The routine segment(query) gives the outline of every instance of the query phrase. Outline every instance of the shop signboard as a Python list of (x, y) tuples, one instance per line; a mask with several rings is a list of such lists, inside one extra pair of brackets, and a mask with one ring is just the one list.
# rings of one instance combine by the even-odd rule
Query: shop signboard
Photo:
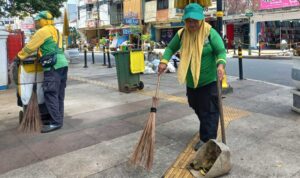
[(133, 18), (124, 18), (123, 21), (124, 24), (129, 25), (138, 25), (139, 23), (139, 19)]
[(131, 34), (131, 32), (130, 28), (125, 28), (127, 29), (123, 29), (123, 35), (127, 35)]
[(95, 28), (96, 26), (96, 20), (88, 20), (87, 23), (87, 27), (90, 28)]
[(174, 27), (180, 27), (184, 26), (184, 22), (171, 22), (171, 26)]
[(246, 8), (245, 15), (246, 17), (250, 17), (249, 18), (253, 16), (253, 12), (251, 10), (247, 9)]
[(300, 2), (297, 0), (260, 0), (260, 10), (269, 9), (283, 8), (286, 7), (299, 6), (300, 4)]
[(34, 29), (35, 27), (34, 21), (32, 17), (26, 17), (21, 23), (21, 29), (24, 30)]

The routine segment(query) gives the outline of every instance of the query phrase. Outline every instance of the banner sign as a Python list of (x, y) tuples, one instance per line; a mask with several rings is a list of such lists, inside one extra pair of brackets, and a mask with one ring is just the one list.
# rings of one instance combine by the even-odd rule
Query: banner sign
[(268, 9), (272, 9), (279, 8), (295, 6), (299, 6), (300, 4), (298, 0), (260, 0), (260, 10)]

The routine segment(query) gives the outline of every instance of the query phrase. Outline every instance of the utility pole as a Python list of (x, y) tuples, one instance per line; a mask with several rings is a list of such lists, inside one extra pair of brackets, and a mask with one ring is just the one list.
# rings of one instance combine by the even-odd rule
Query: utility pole
[(99, 38), (100, 36), (99, 31), (98, 27), (99, 28), (100, 17), (99, 4), (99, 0), (97, 0), (97, 22), (96, 26), (97, 34), (97, 43), (99, 43)]
[(217, 20), (217, 30), (221, 37), (223, 37), (223, 33), (222, 30), (223, 32), (222, 25), (223, 25), (222, 22), (222, 18), (224, 14), (223, 12), (222, 5), (222, 0), (217, 0), (217, 14), (216, 12)]
[[(221, 37), (222, 39), (223, 37), (223, 31), (222, 26), (223, 28), (223, 22), (222, 18), (224, 14), (223, 12), (222, 1), (223, 0), (217, 0), (217, 14), (216, 12), (217, 20), (217, 30), (219, 34)], [(227, 83), (227, 79), (226, 74), (225, 72), (224, 78), (221, 82), (222, 90), (223, 93), (229, 93), (233, 91), (232, 87)]]

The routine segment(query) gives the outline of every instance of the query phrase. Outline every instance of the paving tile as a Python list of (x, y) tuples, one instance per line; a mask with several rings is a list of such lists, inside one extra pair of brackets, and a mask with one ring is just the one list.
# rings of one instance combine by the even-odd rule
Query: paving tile
[(261, 175), (258, 173), (252, 172), (246, 169), (245, 169), (239, 165), (234, 163), (232, 163), (232, 167), (231, 171), (227, 174), (223, 176), (220, 177), (225, 178), (267, 178), (269, 177), (265, 175)]
[(262, 140), (254, 144), (250, 145), (246, 148), (235, 151), (231, 150), (232, 160), (233, 163), (253, 173), (259, 173), (265, 176), (270, 177), (291, 177), (299, 171), (299, 161), (300, 157), (299, 154), (285, 150), (276, 146), (271, 145), (264, 140)]
[[(226, 130), (227, 132), (227, 143), (229, 147), (233, 150), (238, 150), (246, 148), (252, 145), (255, 145), (259, 140), (263, 140), (267, 138), (266, 137), (274, 132), (274, 130), (282, 128), (284, 124), (281, 122), (281, 118), (274, 117), (266, 115), (252, 113), (250, 116), (236, 120), (231, 122)], [(293, 121), (286, 121), (286, 123), (293, 123)]]
[(91, 175), (86, 178), (130, 178), (155, 178), (162, 177), (163, 173), (168, 169), (170, 162), (173, 162), (176, 158), (180, 151), (172, 149), (177, 147), (176, 142), (173, 142), (175, 143), (165, 146), (161, 147), (155, 152), (155, 156), (154, 160), (153, 169), (149, 172), (144, 169), (140, 166), (136, 167), (127, 162), (124, 162), (118, 165), (102, 171)]
[(34, 163), (40, 160), (38, 158), (33, 152), (32, 153), (29, 149), (29, 148), (22, 144), (15, 147), (7, 149), (0, 151), (0, 157), (2, 161), (0, 163), (0, 174), (2, 174), (8, 171)]
[(67, 122), (74, 127), (83, 126), (93, 125), (98, 124), (103, 124), (103, 122), (109, 122), (113, 118), (118, 119), (118, 120), (128, 116), (133, 115), (140, 114), (138, 113), (142, 110), (144, 111), (145, 109), (143, 105), (144, 105), (145, 100), (141, 101), (135, 102), (132, 103), (122, 104), (117, 105), (113, 107), (105, 108), (79, 114), (75, 115), (69, 120)]
[(43, 160), (56, 156), (64, 154), (70, 152), (93, 145), (99, 142), (96, 141), (96, 140), (91, 137), (87, 135), (82, 133), (81, 131), (77, 131), (77, 132), (68, 133), (66, 134), (60, 135), (56, 137), (51, 137), (44, 140), (36, 141), (38, 142), (33, 142), (25, 143), (30, 149), (33, 152), (39, 157), (39, 159)]
[(156, 127), (157, 132), (174, 140), (185, 145), (189, 142), (192, 137), (199, 131), (199, 122), (196, 116), (194, 115), (190, 115), (170, 122), (165, 123), (160, 125)]
[(99, 172), (124, 162), (128, 161), (129, 158), (132, 152), (133, 146), (135, 143), (140, 132), (135, 132), (135, 133), (120, 137), (109, 141), (105, 141), (95, 145), (72, 152), (65, 154), (61, 156), (52, 158), (44, 161), (44, 162), (52, 171), (56, 176), (61, 177), (85, 177), (92, 174)]
[(3, 131), (0, 131), (0, 151), (11, 148), (15, 147), (21, 143), (21, 139), (20, 141), (17, 136), (14, 135), (11, 131), (7, 130)]
[(274, 90), (279, 89), (280, 87), (272, 85), (267, 85), (269, 84), (262, 85), (259, 87), (257, 87), (257, 82), (249, 80), (243, 80), (245, 81), (240, 81), (232, 82), (229, 84), (233, 87), (234, 91), (234, 92), (231, 93), (226, 95), (226, 96), (235, 97), (242, 99), (248, 99), (252, 97), (254, 97), (261, 94), (267, 93)]
[(43, 163), (39, 162), (39, 163), (32, 164), (28, 166), (24, 167), (8, 172), (4, 174), (0, 175), (0, 178), (38, 178), (57, 178), (47, 166)]
[(274, 146), (278, 147), (284, 150), (286, 150), (299, 154), (300, 146), (300, 140), (299, 142), (300, 134), (300, 124), (297, 124), (295, 121), (294, 124), (287, 124), (286, 126), (279, 129), (271, 133), (271, 134), (266, 137), (265, 141), (270, 144)]
[[(188, 107), (188, 105), (178, 103), (174, 103), (166, 102), (167, 103), (162, 103), (157, 107), (156, 120), (156, 124), (158, 125), (171, 121), (181, 118), (194, 112), (193, 111), (193, 110)], [(149, 117), (150, 112), (147, 108), (146, 112), (141, 115), (140, 115), (126, 119), (125, 120), (132, 123), (138, 124), (142, 126), (144, 126), (145, 123)]]
[(82, 130), (82, 132), (92, 137), (99, 142), (107, 140), (109, 140), (125, 135), (135, 132), (142, 129), (141, 127), (125, 121), (119, 120), (120, 121), (115, 121), (110, 123), (98, 126), (99, 127), (90, 128)]

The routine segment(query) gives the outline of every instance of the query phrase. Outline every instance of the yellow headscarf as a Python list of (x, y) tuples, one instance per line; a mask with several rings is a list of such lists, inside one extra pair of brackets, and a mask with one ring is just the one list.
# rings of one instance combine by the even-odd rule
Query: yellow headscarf
[(186, 82), (186, 77), (189, 66), (191, 70), (193, 78), (194, 88), (198, 87), (198, 82), (200, 78), (201, 63), (202, 57), (202, 53), (205, 39), (207, 39), (210, 33), (211, 25), (210, 25), (203, 20), (199, 20), (200, 25), (200, 29), (195, 32), (189, 32), (186, 25), (185, 27), (186, 31), (185, 29), (183, 36), (182, 37), (182, 43), (180, 51), (181, 57), (180, 64), (178, 70), (178, 80), (180, 84), (182, 84)]

